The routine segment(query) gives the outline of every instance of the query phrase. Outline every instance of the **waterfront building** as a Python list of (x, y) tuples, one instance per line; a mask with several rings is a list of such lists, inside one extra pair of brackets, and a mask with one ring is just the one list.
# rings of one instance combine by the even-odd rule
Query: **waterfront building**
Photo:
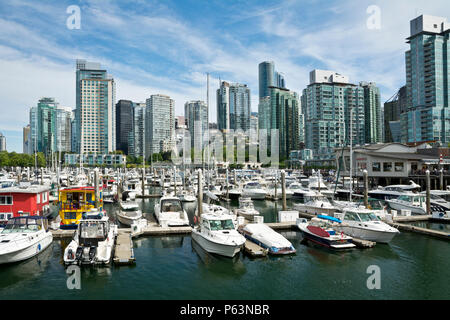
[(64, 164), (67, 166), (80, 166), (80, 160), (82, 160), (82, 164), (86, 166), (103, 166), (107, 167), (124, 166), (126, 165), (126, 156), (119, 154), (97, 154), (92, 153), (88, 154), (65, 154), (64, 159)]
[(76, 67), (76, 148), (75, 152), (80, 153), (106, 153), (115, 151), (116, 147), (116, 136), (115, 89), (115, 83), (113, 78), (108, 75), (106, 70), (102, 69), (99, 63), (88, 62), (85, 60), (76, 60)]
[[(132, 142), (134, 145), (133, 124), (133, 105), (132, 101), (128, 100), (119, 100), (115, 107), (116, 115), (116, 150), (121, 150), (124, 154), (128, 154), (130, 145)], [(133, 138), (130, 142), (130, 137)], [(131, 148), (134, 149), (134, 146)]]
[(171, 151), (174, 145), (175, 139), (175, 117), (174, 113), (175, 101), (166, 95), (158, 94), (152, 96), (146, 100), (146, 113), (145, 136), (146, 158), (150, 157), (152, 154)]
[(250, 127), (251, 100), (250, 91), (246, 84), (233, 83), (229, 83), (225, 81), (222, 81), (220, 87), (217, 91), (217, 119), (218, 129), (222, 131), (227, 130), (242, 130), (247, 133)]
[(7, 151), (6, 146), (6, 138), (0, 131), (0, 152), (3, 151)]
[(190, 134), (191, 142), (191, 147), (195, 147), (198, 150), (202, 150), (205, 143), (207, 143), (208, 125), (208, 108), (206, 103), (202, 101), (191, 101), (185, 103), (184, 110), (184, 117)]
[(426, 15), (422, 15), (410, 21), (410, 36), (406, 39), (411, 48), (405, 53), (406, 73), (407, 111), (401, 114), (401, 122), (402, 142), (413, 143), (427, 141), (435, 141), (447, 145), (450, 141), (450, 116), (449, 101), (450, 93), (448, 89), (449, 85), (449, 75), (450, 59), (446, 58), (450, 55), (449, 43), (450, 25), (445, 18)]
[(406, 86), (401, 87), (389, 100), (385, 102), (384, 107), (384, 142), (401, 142), (401, 130), (400, 115), (406, 111), (407, 101)]
[(360, 87), (364, 88), (364, 118), (365, 122), (364, 126), (365, 130), (365, 143), (370, 144), (379, 143), (383, 142), (382, 139), (382, 121), (381, 102), (380, 91), (375, 83), (360, 82)]
[(304, 116), (305, 126), (305, 140), (306, 148), (313, 150), (314, 159), (320, 161), (328, 162), (334, 158), (334, 149), (338, 147), (342, 147), (349, 144), (350, 140), (350, 112), (352, 115), (352, 145), (363, 145), (365, 142), (365, 121), (364, 88), (360, 86), (349, 83), (348, 77), (342, 75), (332, 71), (318, 70), (313, 70), (310, 74), (310, 83), (306, 89), (304, 89), (302, 97), (302, 108)]

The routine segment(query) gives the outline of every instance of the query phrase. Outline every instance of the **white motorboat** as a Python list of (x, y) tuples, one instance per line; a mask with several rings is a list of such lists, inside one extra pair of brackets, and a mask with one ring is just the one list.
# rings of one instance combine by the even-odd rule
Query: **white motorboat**
[(377, 242), (383, 243), (387, 243), (391, 241), (393, 237), (399, 233), (398, 230), (381, 221), (372, 210), (361, 208), (351, 208), (343, 210), (341, 224), (336, 225), (335, 229), (355, 238)]
[(268, 250), (269, 254), (278, 255), (294, 254), (296, 251), (291, 242), (289, 241), (283, 236), (268, 226), (264, 224), (256, 223), (246, 225), (240, 229), (241, 232), (247, 239)]
[(122, 210), (129, 211), (135, 210), (139, 209), (139, 206), (137, 202), (131, 201), (121, 201), (120, 203), (120, 207)]
[(245, 184), (242, 190), (242, 196), (247, 197), (251, 197), (249, 198), (259, 200), (263, 200), (266, 198), (267, 192), (265, 189), (263, 189), (259, 182), (255, 181), (250, 181)]
[(304, 238), (305, 239), (319, 245), (336, 250), (348, 249), (356, 247), (352, 242), (352, 237), (344, 234), (343, 232), (337, 233), (335, 227), (341, 223), (341, 220), (328, 216), (320, 215), (313, 218), (309, 221), (303, 218), (297, 219), (297, 226), (302, 233)]
[(386, 200), (386, 201), (392, 209), (399, 211), (404, 210), (410, 210), (412, 214), (421, 215), (427, 215), (426, 203), (426, 199), (424, 195), (408, 192), (406, 193), (404, 193), (395, 199)]
[(372, 190), (368, 192), (369, 197), (384, 200), (396, 199), (402, 195), (406, 192), (411, 192), (415, 193), (420, 191), (421, 187), (413, 181), (411, 180), (409, 185), (391, 185), (384, 187), (379, 187), (378, 189)]
[(39, 216), (26, 216), (22, 217), (17, 217), (9, 219), (8, 222), (0, 234), (0, 264), (10, 263), (22, 261), (30, 258), (38, 254), (47, 248), (52, 243), (53, 237), (51, 231), (48, 230), (48, 223), (46, 218)]
[(251, 221), (253, 221), (254, 217), (259, 215), (260, 213), (254, 207), (253, 203), (251, 199), (246, 197), (240, 197), (239, 200), (239, 207), (236, 211), (237, 215), (242, 216)]
[(321, 194), (316, 192), (311, 191), (311, 192), (307, 194), (303, 194), (303, 199), (304, 203), (298, 203), (294, 204), (294, 210), (306, 213), (311, 214), (317, 215), (324, 214), (331, 216), (336, 212), (338, 208), (332, 205), (328, 199), (328, 198)]
[(76, 264), (79, 265), (105, 265), (110, 263), (117, 233), (117, 225), (111, 224), (108, 217), (102, 212), (95, 209), (83, 214), (83, 219), (81, 219), (73, 239), (65, 249), (63, 258), (66, 265)]
[(432, 211), (432, 216), (430, 220), (434, 222), (445, 223), (450, 223), (450, 213), (449, 211), (445, 212), (438, 211), (434, 211), (433, 213)]
[(137, 221), (142, 218), (142, 211), (140, 210), (132, 210), (124, 211), (126, 210), (121, 210), (116, 213), (118, 219), (121, 224), (128, 226), (130, 226)]
[(216, 213), (206, 213), (201, 215), (200, 220), (200, 224), (192, 230), (192, 239), (202, 247), (207, 252), (231, 258), (239, 253), (246, 240), (242, 235), (237, 232), (236, 227), (233, 221), (233, 216), (228, 214)]
[(188, 216), (186, 212), (183, 208), (181, 200), (177, 197), (169, 195), (161, 197), (160, 202), (155, 204), (154, 210), (156, 218), (160, 226), (164, 227), (187, 226), (189, 225), (189, 221)]
[(193, 191), (189, 190), (182, 190), (180, 194), (177, 195), (182, 202), (195, 202), (197, 198), (196, 197)]

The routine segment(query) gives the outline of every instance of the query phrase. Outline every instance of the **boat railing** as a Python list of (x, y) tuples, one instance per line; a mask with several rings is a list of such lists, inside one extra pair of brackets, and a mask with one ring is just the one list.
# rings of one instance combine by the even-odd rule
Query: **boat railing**
[(80, 210), (88, 208), (95, 206), (95, 202), (93, 201), (85, 201), (81, 202), (75, 202), (62, 204), (61, 209), (62, 210)]

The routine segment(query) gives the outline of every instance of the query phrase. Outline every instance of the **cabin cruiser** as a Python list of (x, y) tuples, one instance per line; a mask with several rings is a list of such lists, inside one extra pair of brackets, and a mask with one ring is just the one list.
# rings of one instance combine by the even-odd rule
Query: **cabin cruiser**
[(267, 192), (265, 189), (263, 189), (259, 182), (255, 181), (250, 181), (245, 184), (242, 190), (242, 196), (247, 197), (251, 197), (249, 198), (259, 200), (263, 200), (266, 198)]
[(120, 208), (125, 211), (137, 210), (139, 207), (138, 203), (133, 201), (128, 200), (126, 201), (120, 201)]
[(0, 234), (0, 264), (10, 263), (22, 261), (30, 258), (38, 254), (47, 248), (52, 243), (53, 237), (51, 231), (48, 230), (48, 223), (46, 218), (39, 216), (25, 216), (21, 217), (10, 218)]
[(231, 199), (237, 199), (241, 196), (243, 191), (241, 186), (230, 185), (228, 188), (228, 192), (227, 193), (226, 185), (223, 189), (222, 194), (223, 197), (226, 197), (228, 193), (228, 198)]
[(379, 187), (378, 189), (372, 190), (368, 192), (369, 197), (384, 200), (396, 199), (397, 198), (406, 192), (416, 192), (420, 191), (421, 187), (413, 181), (411, 180), (409, 185), (391, 185), (384, 187)]
[(210, 212), (200, 215), (200, 224), (193, 228), (192, 233), (192, 239), (202, 247), (207, 252), (231, 258), (238, 254), (246, 241), (244, 237), (236, 231), (236, 226), (233, 221), (234, 217), (229, 214), (217, 213), (208, 213)]
[(320, 176), (320, 172), (316, 172), (318, 173), (312, 173), (314, 174), (309, 177), (308, 189), (320, 193), (330, 199), (333, 198), (334, 192), (333, 190), (330, 190), (323, 180), (321, 174)]
[(181, 191), (180, 194), (177, 195), (182, 202), (195, 202), (196, 200), (197, 199), (193, 190), (185, 189)]
[(336, 231), (340, 231), (355, 238), (377, 242), (383, 243), (387, 243), (391, 241), (393, 237), (399, 233), (398, 230), (381, 221), (372, 210), (361, 208), (351, 208), (343, 210), (341, 224), (339, 224), (335, 227)]
[(309, 221), (303, 218), (297, 219), (297, 226), (303, 234), (304, 239), (325, 247), (338, 250), (357, 247), (352, 242), (352, 237), (348, 236), (341, 232), (337, 233), (335, 228), (342, 222), (336, 218), (324, 215), (320, 215), (313, 218)]
[(386, 201), (392, 209), (399, 211), (404, 210), (410, 210), (412, 214), (421, 215), (426, 215), (427, 213), (426, 203), (426, 199), (424, 195), (408, 192), (410, 193), (404, 193), (397, 198), (393, 199), (387, 200)]
[(332, 216), (337, 210), (337, 208), (331, 204), (328, 198), (321, 194), (316, 192), (310, 192), (303, 195), (303, 199), (304, 203), (298, 203), (294, 204), (294, 210), (306, 213), (317, 215), (322, 214), (326, 214)]
[(93, 208), (90, 212), (84, 213), (72, 240), (66, 248), (63, 257), (65, 265), (70, 265), (74, 264), (81, 265), (105, 265), (110, 263), (117, 233), (117, 225), (111, 224), (108, 217), (103, 212)]
[[(368, 198), (368, 207), (377, 217), (381, 219), (385, 219), (388, 213), (388, 205), (384, 201), (377, 199)], [(346, 209), (351, 208), (366, 208), (364, 203), (364, 199), (359, 199), (358, 201), (354, 202), (338, 200), (333, 200), (333, 205), (341, 212)]]
[[(142, 189), (141, 185), (142, 183), (137, 179), (131, 179), (133, 180), (129, 180), (125, 181), (124, 186), (124, 191), (127, 192), (130, 199), (133, 200), (135, 199), (137, 195), (142, 195)], [(145, 195), (147, 195), (149, 194), (149, 190), (145, 190)]]
[(186, 212), (183, 208), (181, 200), (177, 197), (170, 195), (166, 195), (161, 197), (159, 203), (155, 204), (154, 210), (156, 218), (160, 226), (164, 227), (187, 226), (189, 225), (189, 221), (188, 216)]
[[(431, 211), (443, 212), (450, 211), (450, 202), (448, 201), (450, 192), (446, 191), (436, 190), (430, 190), (430, 201)], [(426, 191), (420, 193), (425, 196), (426, 196)]]
[(247, 219), (251, 221), (253, 221), (254, 217), (259, 215), (260, 214), (254, 207), (253, 203), (251, 199), (247, 197), (240, 197), (239, 200), (239, 207), (236, 211), (237, 215), (242, 216)]
[(141, 210), (137, 210), (139, 209), (133, 207), (133, 208), (127, 210), (125, 209), (119, 210), (116, 214), (118, 219), (121, 224), (128, 226), (130, 226), (137, 221), (142, 218), (143, 215)]
[(280, 255), (295, 254), (296, 250), (291, 243), (285, 237), (278, 233), (268, 226), (264, 224), (260, 223), (252, 223), (240, 228), (240, 231), (247, 239), (268, 250), (268, 253), (274, 255)]
[(430, 221), (434, 222), (443, 223), (450, 223), (450, 211), (444, 212), (443, 212), (436, 211), (432, 212), (432, 217), (431, 215)]

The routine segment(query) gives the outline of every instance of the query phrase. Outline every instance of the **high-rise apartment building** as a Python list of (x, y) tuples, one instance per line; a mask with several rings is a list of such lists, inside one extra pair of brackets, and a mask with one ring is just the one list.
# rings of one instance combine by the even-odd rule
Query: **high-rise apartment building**
[(3, 151), (7, 151), (6, 146), (6, 138), (0, 131), (0, 152)]
[(450, 96), (449, 85), (450, 50), (449, 45), (450, 25), (445, 18), (423, 15), (413, 19), (410, 23), (410, 37), (407, 38), (410, 48), (405, 54), (406, 68), (407, 111), (401, 114), (401, 124), (402, 142), (438, 141), (443, 144), (450, 143), (450, 117), (449, 100)]
[(380, 143), (383, 142), (382, 138), (383, 134), (382, 129), (382, 121), (381, 102), (380, 91), (375, 83), (360, 82), (360, 87), (364, 88), (364, 112), (365, 126), (364, 124), (365, 132), (365, 143), (370, 144)]
[(36, 126), (37, 132), (36, 136), (37, 150), (39, 152), (43, 152), (47, 156), (53, 152), (57, 151), (57, 114), (58, 102), (53, 98), (43, 98), (38, 101), (36, 112)]
[(72, 116), (73, 112), (72, 112), (71, 108), (63, 107), (58, 107), (56, 110), (56, 151), (67, 152), (72, 152), (72, 122), (73, 118)]
[(133, 121), (132, 126), (133, 128), (129, 135), (128, 148), (128, 154), (137, 157), (145, 157), (145, 123), (146, 107), (146, 103), (141, 102), (139, 103), (133, 103), (133, 110), (132, 108), (133, 116)]
[(251, 101), (250, 90), (245, 84), (233, 83), (222, 81), (220, 87), (217, 91), (217, 119), (218, 129), (223, 131), (226, 130), (242, 130), (246, 133), (250, 128)]
[(306, 148), (313, 150), (314, 159), (321, 160), (331, 160), (334, 156), (334, 148), (341, 147), (350, 143), (350, 121), (352, 125), (352, 145), (365, 144), (364, 88), (350, 83), (348, 77), (339, 74), (332, 71), (314, 70), (310, 73), (310, 83), (307, 88), (303, 91), (302, 100), (302, 107), (305, 124)]
[(115, 138), (116, 133), (115, 92), (115, 84), (114, 79), (107, 74), (106, 70), (102, 69), (99, 63), (94, 63), (83, 60), (76, 60), (76, 67), (76, 153), (94, 153), (105, 154), (115, 150), (116, 139)]
[(173, 148), (175, 140), (175, 114), (174, 116), (175, 101), (166, 95), (158, 94), (152, 96), (146, 100), (146, 115), (145, 136), (146, 158), (150, 157), (152, 154), (170, 151)]
[(208, 125), (208, 108), (206, 103), (202, 101), (190, 101), (185, 103), (184, 110), (184, 118), (186, 122), (190, 135), (191, 141), (191, 147), (194, 147), (198, 150), (202, 150), (205, 143), (207, 143)]
[(406, 86), (404, 86), (398, 90), (396, 94), (384, 103), (384, 142), (401, 142), (401, 124), (400, 122), (401, 114), (406, 111), (407, 103), (407, 99)]

